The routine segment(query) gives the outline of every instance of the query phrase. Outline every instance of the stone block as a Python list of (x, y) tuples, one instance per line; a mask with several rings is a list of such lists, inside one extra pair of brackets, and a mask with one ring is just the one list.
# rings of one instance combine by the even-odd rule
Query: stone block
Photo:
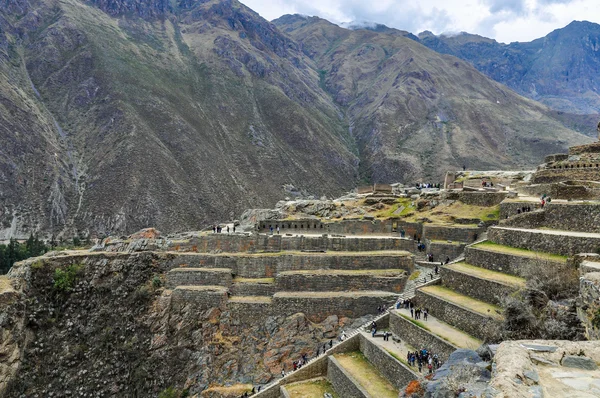
[(598, 368), (597, 364), (591, 359), (587, 357), (583, 356), (566, 356), (561, 360), (561, 365), (565, 367), (576, 368), (587, 370), (597, 370)]

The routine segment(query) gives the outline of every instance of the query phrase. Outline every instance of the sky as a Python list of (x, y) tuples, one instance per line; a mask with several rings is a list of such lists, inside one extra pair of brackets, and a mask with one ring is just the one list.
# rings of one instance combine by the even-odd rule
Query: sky
[(240, 1), (270, 21), (284, 14), (300, 14), (321, 17), (337, 24), (351, 21), (379, 23), (416, 34), (425, 30), (431, 30), (434, 34), (468, 32), (492, 38), (500, 42), (528, 41), (545, 36), (553, 30), (564, 27), (574, 20), (584, 20), (600, 23), (600, 0), (421, 0), (417, 1), (397, 0), (242, 0)]

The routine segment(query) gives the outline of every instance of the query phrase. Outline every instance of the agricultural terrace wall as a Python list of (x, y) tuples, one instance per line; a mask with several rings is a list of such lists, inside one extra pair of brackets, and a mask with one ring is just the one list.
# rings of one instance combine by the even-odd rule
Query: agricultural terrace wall
[(429, 351), (437, 354), (440, 359), (445, 362), (453, 351), (459, 348), (426, 330), (416, 325), (393, 310), (390, 316), (390, 328), (393, 333), (405, 341), (411, 346), (417, 349), (425, 348)]
[(263, 302), (259, 301), (255, 302), (250, 301), (246, 302), (234, 301), (229, 301), (227, 304), (227, 310), (232, 314), (234, 319), (241, 324), (246, 325), (264, 324), (266, 317), (272, 313), (272, 306), (270, 302)]
[(404, 389), (409, 382), (418, 379), (420, 377), (378, 345), (369, 340), (369, 338), (362, 334), (360, 334), (360, 350), (370, 363), (396, 388), (400, 390)]
[(312, 273), (291, 271), (278, 274), (276, 278), (276, 291), (354, 291), (359, 290), (382, 291), (402, 293), (407, 277), (406, 273), (402, 271), (381, 275), (360, 273), (352, 274), (332, 272), (318, 272)]
[(445, 261), (447, 257), (452, 260), (458, 258), (463, 252), (467, 244), (455, 242), (451, 243), (440, 241), (429, 241), (427, 247), (427, 252), (432, 254), (435, 262)]
[(279, 272), (301, 270), (332, 269), (348, 270), (371, 269), (401, 269), (411, 273), (414, 268), (413, 256), (408, 254), (404, 255), (398, 253), (367, 255), (358, 253), (354, 255), (346, 253), (342, 255), (319, 253), (298, 253), (294, 254), (274, 253), (229, 256), (216, 254), (169, 253), (164, 257), (168, 268), (182, 267), (203, 268), (230, 268), (235, 276), (247, 278), (260, 278), (275, 277)]
[(179, 286), (171, 292), (171, 303), (176, 307), (191, 304), (195, 305), (200, 309), (216, 308), (225, 309), (227, 304), (228, 298), (227, 289), (223, 287), (209, 286)]
[(342, 292), (329, 294), (309, 292), (278, 292), (273, 297), (273, 310), (277, 313), (283, 315), (292, 315), (296, 313), (304, 313), (312, 322), (321, 322), (332, 314), (354, 318), (358, 318), (365, 315), (377, 313), (377, 308), (383, 304), (387, 306), (391, 305), (395, 302), (398, 295), (392, 293), (363, 291), (361, 292)]
[(596, 252), (600, 247), (600, 238), (595, 236), (556, 235), (547, 233), (543, 230), (536, 231), (512, 229), (505, 229), (497, 227), (493, 227), (488, 230), (488, 239), (493, 242), (498, 244), (531, 250), (570, 256), (575, 254), (589, 252)]
[(558, 183), (551, 183), (527, 185), (519, 188), (519, 191), (524, 194), (536, 197), (540, 197), (545, 194), (553, 199), (558, 199), (573, 200), (592, 199), (600, 197), (600, 190), (591, 188), (584, 185), (584, 182), (579, 183), (575, 181), (569, 185), (562, 182)]
[(388, 235), (392, 233), (392, 227), (393, 223), (389, 220), (383, 220), (377, 219), (371, 220), (361, 219), (341, 220), (333, 222), (329, 222), (318, 219), (300, 219), (296, 220), (268, 220), (260, 221), (257, 226), (257, 230), (262, 233), (269, 233), (272, 227), (275, 232), (279, 228), (281, 234), (289, 233), (294, 234), (302, 233), (325, 234), (369, 235), (368, 234)]
[(512, 286), (490, 281), (463, 273), (455, 271), (449, 268), (441, 267), (440, 272), (444, 286), (448, 287), (453, 290), (479, 300), (498, 305), (500, 304), (502, 299), (518, 290), (518, 288)]
[(427, 294), (417, 289), (415, 299), (418, 306), (427, 308), (431, 314), (439, 319), (460, 329), (471, 335), (483, 340), (495, 330), (499, 322), (487, 316), (474, 312), (450, 302), (432, 295)]
[(232, 270), (224, 268), (175, 268), (166, 273), (166, 284), (168, 288), (174, 288), (178, 286), (203, 285), (230, 286), (232, 279)]
[(271, 296), (277, 292), (276, 287), (274, 283), (249, 282), (237, 283), (234, 282), (230, 287), (230, 294), (237, 296)]
[(533, 211), (539, 208), (539, 204), (529, 201), (505, 201), (500, 204), (500, 220), (504, 220), (507, 218), (515, 216), (519, 214), (517, 210), (522, 210), (523, 207), (529, 207), (533, 213)]
[(542, 259), (534, 256), (529, 257), (480, 249), (476, 247), (466, 247), (465, 252), (465, 262), (472, 265), (477, 266), (491, 270), (519, 276), (524, 276), (529, 269), (533, 269), (542, 266), (548, 267), (564, 265), (564, 262)]
[(487, 207), (492, 207), (501, 203), (507, 196), (509, 192), (487, 192), (455, 191), (451, 191), (443, 194), (443, 198), (449, 200), (457, 200), (468, 205)]
[[(538, 184), (555, 183), (565, 181), (572, 181), (576, 180), (587, 181), (600, 181), (600, 168), (596, 167), (591, 168), (583, 167), (584, 163), (586, 166), (590, 163), (587, 161), (582, 161), (580, 162), (570, 163), (564, 166), (569, 166), (569, 168), (545, 169), (537, 171), (533, 176), (531, 180), (531, 184)], [(571, 165), (575, 167), (570, 168)]]
[(349, 398), (372, 398), (358, 383), (339, 363), (333, 356), (328, 357), (328, 362), (327, 377), (334, 389), (340, 397)]
[(590, 203), (574, 203), (568, 204), (551, 202), (544, 207), (543, 210), (539, 211), (522, 214), (501, 222), (501, 226), (513, 226), (521, 228), (529, 228), (534, 229), (543, 227), (552, 229), (598, 233), (600, 230), (600, 204)]
[(318, 236), (294, 236), (257, 234), (247, 235), (210, 234), (192, 238), (187, 242), (173, 243), (170, 249), (176, 251), (206, 253), (268, 252), (293, 251), (365, 251), (398, 250), (415, 251), (415, 242), (411, 239), (405, 239), (398, 237), (340, 237)]
[(429, 240), (463, 242), (470, 243), (478, 239), (485, 230), (484, 228), (475, 227), (459, 226), (431, 225), (427, 224), (423, 226), (424, 239)]

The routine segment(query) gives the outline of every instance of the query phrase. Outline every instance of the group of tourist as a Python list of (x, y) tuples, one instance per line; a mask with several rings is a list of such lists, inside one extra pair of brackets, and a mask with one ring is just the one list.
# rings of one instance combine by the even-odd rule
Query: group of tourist
[(418, 320), (420, 320), (422, 315), (424, 320), (427, 321), (428, 317), (428, 309), (426, 308), (420, 309), (422, 308), (415, 308), (414, 304), (411, 299), (402, 300), (404, 299), (399, 299), (396, 303), (396, 309), (404, 308), (405, 309), (410, 310), (411, 318)]
[[(213, 225), (212, 228), (213, 233), (222, 233), (223, 231), (223, 227), (219, 225)], [(231, 233), (230, 232), (230, 227), (228, 226), (227, 225), (225, 229), (227, 234)], [(237, 232), (236, 231), (236, 227), (234, 224), (233, 229), (233, 233)]]
[(244, 392), (244, 394), (239, 397), (242, 398), (246, 398), (253, 395), (257, 394), (261, 391), (261, 387), (260, 385), (256, 387), (253, 387), (250, 393), (246, 392)]
[(529, 212), (531, 211), (531, 207), (529, 206), (524, 206), (522, 207), (517, 209), (517, 214), (519, 214)]
[(437, 354), (433, 354), (427, 349), (423, 348), (423, 349), (413, 352), (408, 351), (407, 356), (407, 361), (409, 365), (413, 367), (417, 366), (419, 372), (422, 372), (424, 367), (428, 368), (428, 373), (431, 374), (436, 370), (442, 365), (441, 361), (439, 359)]
[(488, 182), (484, 180), (483, 180), (481, 184), (483, 188), (488, 187), (494, 187), (494, 185), (492, 181)]
[(417, 189), (428, 189), (432, 188), (436, 189), (440, 189), (441, 185), (441, 184), (423, 183), (417, 183), (416, 186)]

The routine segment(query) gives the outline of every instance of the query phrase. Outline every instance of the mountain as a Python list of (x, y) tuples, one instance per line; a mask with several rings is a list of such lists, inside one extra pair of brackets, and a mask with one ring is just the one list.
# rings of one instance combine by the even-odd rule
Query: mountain
[(448, 167), (486, 168), (531, 167), (547, 152), (561, 152), (569, 145), (585, 142), (587, 138), (561, 125), (543, 106), (519, 96), (476, 71), (472, 66), (451, 56), (443, 56), (416, 42), (408, 33), (386, 28), (345, 30), (322, 20), (289, 16), (272, 24), (235, 0), (5, 0), (0, 8), (0, 239), (39, 232), (46, 236), (125, 234), (151, 225), (168, 233), (196, 229), (234, 217), (246, 208), (271, 206), (289, 194), (283, 189), (290, 186), (317, 195), (335, 196), (365, 181), (390, 182), (422, 178), (438, 180)]
[(339, 110), (319, 86), (319, 79), (311, 60), (300, 51), (298, 44), (246, 7), (234, 1), (164, 1), (142, 2), (123, 0), (93, 1), (10, 0), (0, 13), (2, 30), (0, 138), (4, 144), (0, 149), (0, 215), (4, 236), (11, 234), (27, 235), (30, 230), (78, 232), (82, 235), (129, 232), (151, 225), (167, 231), (198, 229), (212, 222), (225, 220), (249, 207), (271, 204), (283, 196), (282, 184), (292, 184), (313, 193), (333, 195), (355, 186), (357, 157)]
[(558, 111), (581, 114), (600, 114), (600, 84), (597, 78), (600, 72), (600, 25), (584, 21), (574, 21), (565, 27), (554, 31), (542, 38), (529, 42), (516, 42), (508, 44), (499, 43), (494, 40), (476, 35), (465, 33), (454, 35), (434, 35), (429, 32), (418, 34), (419, 42), (438, 52), (453, 55), (470, 62), (479, 70), (495, 80), (504, 84), (521, 94), (541, 102)]
[(556, 152), (569, 142), (585, 140), (582, 136), (574, 133), (549, 116), (551, 112), (540, 104), (520, 96), (506, 87), (487, 78), (465, 61), (427, 49), (405, 32), (396, 30), (380, 32), (369, 29), (345, 29), (317, 17), (286, 15), (272, 22), (302, 45), (304, 52), (313, 59), (319, 69), (323, 86), (339, 106), (344, 108), (357, 141), (361, 160), (360, 171), (364, 178), (379, 181), (388, 181), (399, 175), (409, 181), (420, 177), (436, 179), (441, 171), (459, 167), (463, 164), (476, 169), (532, 167), (546, 153)]

